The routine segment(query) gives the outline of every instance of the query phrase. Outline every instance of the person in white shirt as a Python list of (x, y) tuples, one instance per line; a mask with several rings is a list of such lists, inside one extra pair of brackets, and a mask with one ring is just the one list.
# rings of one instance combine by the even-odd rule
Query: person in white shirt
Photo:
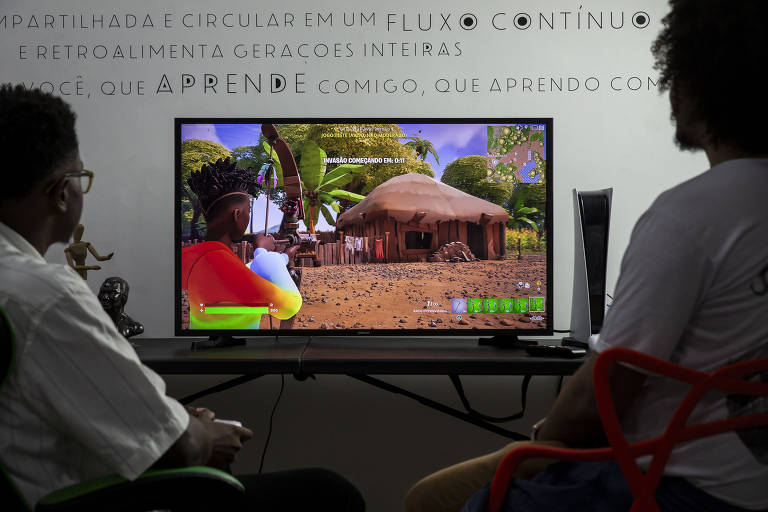
[[(163, 379), (141, 363), (129, 342), (122, 336), (83, 279), (70, 266), (47, 263), (43, 256), (54, 242), (68, 243), (81, 216), (84, 192), (89, 190), (93, 173), (83, 169), (75, 129), (75, 116), (65, 101), (40, 91), (7, 84), (0, 86), (0, 152), (3, 156), (2, 185), (0, 189), (0, 306), (12, 324), (16, 343), (13, 369), (0, 389), (0, 457), (9, 477), (26, 502), (32, 507), (42, 496), (64, 486), (115, 473), (132, 480), (151, 467), (179, 467), (202, 464), (226, 470), (252, 433), (248, 428), (214, 421), (214, 413), (204, 408), (186, 408), (166, 394)], [(342, 477), (326, 470), (310, 469), (239, 477), (245, 485), (247, 499), (259, 510), (307, 510), (311, 499), (322, 509), (361, 511), (365, 505), (358, 491)], [(294, 491), (302, 487), (310, 497)]]
[[(706, 373), (737, 361), (768, 356), (768, 141), (765, 123), (768, 116), (768, 97), (761, 76), (768, 54), (768, 1), (671, 0), (672, 11), (663, 19), (664, 26), (653, 47), (662, 90), (669, 90), (678, 146), (684, 150), (704, 150), (712, 167), (708, 171), (661, 194), (636, 225), (622, 263), (613, 303), (592, 354), (567, 383), (546, 418), (538, 423), (536, 440), (575, 446), (604, 443), (602, 424), (596, 407), (592, 375), (596, 352), (615, 346), (626, 347)], [(655, 496), (662, 512), (768, 510), (768, 428), (713, 436), (675, 446)], [(536, 510), (603, 511), (627, 510), (633, 500), (617, 463), (557, 462), (530, 479), (514, 478), (503, 509), (524, 512)], [(688, 387), (619, 364), (610, 376), (614, 402), (629, 442), (661, 435)], [(415, 485), (405, 500), (407, 512), (445, 510), (484, 511), (488, 487), (475, 492), (462, 508), (461, 502), (478, 482), (491, 479), (496, 465), (513, 446), (443, 470)], [(709, 394), (688, 420), (691, 425), (743, 414), (768, 411), (767, 400)], [(718, 78), (718, 70), (738, 70), (739, 80)], [(461, 488), (464, 495), (449, 495), (454, 488)], [(637, 461), (646, 469), (647, 457)]]

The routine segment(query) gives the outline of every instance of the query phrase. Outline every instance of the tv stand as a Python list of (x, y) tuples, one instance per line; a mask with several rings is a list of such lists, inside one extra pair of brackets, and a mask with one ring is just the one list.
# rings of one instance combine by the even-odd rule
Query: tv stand
[(487, 338), (479, 338), (478, 345), (488, 345), (500, 348), (505, 348), (518, 349), (533, 345), (539, 345), (535, 340), (520, 340), (516, 334), (508, 334), (506, 335), (498, 335)]
[(223, 336), (210, 336), (208, 340), (200, 341), (193, 341), (191, 344), (191, 350), (193, 351), (216, 348), (220, 348), (246, 345), (246, 338), (235, 338), (228, 335)]

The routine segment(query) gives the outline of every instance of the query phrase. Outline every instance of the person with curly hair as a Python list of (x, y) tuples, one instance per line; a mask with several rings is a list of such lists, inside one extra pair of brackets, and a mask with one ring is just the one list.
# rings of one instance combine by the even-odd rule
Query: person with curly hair
[[(768, 296), (768, 209), (765, 196), (768, 189), (768, 98), (761, 75), (768, 58), (768, 3), (764, 0), (670, 0), (671, 9), (653, 46), (662, 91), (669, 91), (672, 118), (676, 125), (675, 141), (681, 150), (704, 151), (712, 168), (661, 194), (636, 224), (622, 262), (615, 298), (598, 338), (591, 341), (592, 354), (566, 384), (547, 416), (533, 427), (532, 441), (577, 447), (600, 446), (606, 443), (595, 399), (592, 376), (596, 353), (615, 346), (625, 347), (706, 373), (735, 361), (768, 356), (768, 323), (764, 322)], [(655, 494), (662, 512), (768, 510), (768, 428), (722, 434), (675, 446)], [(634, 499), (616, 462), (556, 462), (544, 467), (524, 466), (510, 485), (503, 510), (519, 512), (554, 510), (583, 511), (627, 511)], [(684, 385), (618, 365), (611, 376), (614, 404), (630, 443), (661, 435), (688, 388)], [(518, 444), (513, 443), (496, 452), (466, 461), (428, 476), (412, 487), (405, 499), (405, 511), (452, 511), (479, 512), (486, 509), (489, 482), (502, 458)], [(767, 409), (766, 401), (711, 393), (691, 415), (690, 425)], [(637, 462), (647, 470), (649, 457), (642, 457)]]
[(289, 319), (298, 312), (302, 304), (302, 297), (286, 267), (288, 255), (274, 253), (275, 246), (271, 236), (257, 236), (255, 240), (256, 250), (250, 268), (233, 253), (231, 244), (242, 239), (250, 219), (250, 196), (254, 191), (255, 181), (248, 170), (235, 167), (236, 163), (228, 158), (202, 166), (200, 171), (192, 173), (186, 181), (201, 203), (207, 228), (206, 241), (182, 249), (182, 290), (187, 290), (191, 306), (190, 329), (259, 329), (263, 313), (256, 309), (254, 313), (207, 314), (206, 307), (241, 307), (260, 308), (280, 320)]

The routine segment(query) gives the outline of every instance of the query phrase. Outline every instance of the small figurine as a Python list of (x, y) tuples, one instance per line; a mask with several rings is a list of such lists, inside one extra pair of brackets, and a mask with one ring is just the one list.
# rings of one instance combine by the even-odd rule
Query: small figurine
[(99, 270), (102, 268), (98, 265), (85, 265), (87, 254), (88, 251), (99, 261), (105, 261), (111, 259), (114, 253), (113, 252), (105, 256), (101, 256), (92, 245), (92, 243), (81, 241), (84, 231), (84, 225), (78, 224), (74, 231), (73, 235), (74, 241), (64, 250), (68, 264), (85, 280), (87, 279), (87, 270)]
[(133, 320), (123, 311), (128, 298), (129, 288), (127, 281), (119, 277), (110, 277), (105, 280), (101, 286), (98, 294), (98, 298), (103, 308), (109, 315), (117, 328), (122, 335), (127, 338), (141, 334), (145, 331), (142, 324)]

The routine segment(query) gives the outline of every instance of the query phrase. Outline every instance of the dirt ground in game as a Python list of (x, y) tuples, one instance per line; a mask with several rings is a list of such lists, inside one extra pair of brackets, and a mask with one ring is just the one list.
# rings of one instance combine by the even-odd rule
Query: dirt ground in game
[[(340, 265), (304, 268), (301, 289), (304, 304), (296, 317), (293, 328), (322, 329), (479, 329), (540, 328), (544, 326), (547, 313), (532, 313), (542, 316), (544, 320), (533, 320), (530, 314), (461, 314), (461, 320), (451, 310), (451, 298), (502, 298), (547, 296), (545, 255), (523, 255), (522, 259), (445, 263), (441, 262)], [(529, 283), (531, 288), (525, 288), (525, 283)]]

